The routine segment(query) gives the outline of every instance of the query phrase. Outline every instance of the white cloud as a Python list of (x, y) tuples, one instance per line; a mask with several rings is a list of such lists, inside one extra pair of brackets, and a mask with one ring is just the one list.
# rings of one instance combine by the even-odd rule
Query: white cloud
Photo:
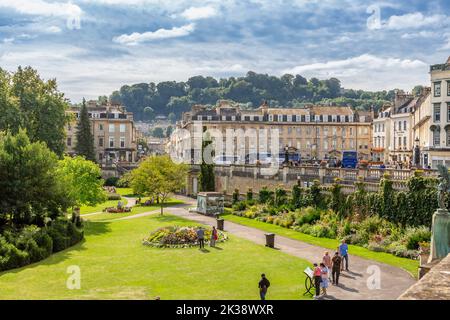
[(420, 12), (416, 12), (399, 16), (393, 15), (385, 22), (383, 26), (388, 29), (395, 30), (414, 29), (431, 26), (440, 26), (448, 22), (449, 16), (437, 14), (433, 15), (428, 15), (426, 16)]
[(62, 29), (60, 27), (56, 26), (50, 26), (44, 29), (44, 31), (48, 33), (58, 33), (62, 32)]
[(364, 54), (359, 56), (341, 60), (337, 60), (297, 66), (283, 71), (283, 73), (300, 74), (307, 77), (315, 77), (322, 78), (337, 77), (348, 87), (356, 89), (390, 89), (400, 87), (404, 89), (409, 89), (418, 84), (427, 84), (427, 71), (428, 65), (424, 62), (420, 60), (401, 59), (392, 57), (384, 58), (369, 54)]
[(22, 14), (34, 15), (51, 16), (62, 16), (60, 17), (81, 16), (82, 11), (80, 7), (69, 2), (49, 2), (41, 0), (0, 0), (0, 7), (12, 9)]
[(151, 31), (142, 33), (135, 32), (129, 35), (125, 34), (114, 38), (113, 41), (117, 43), (129, 45), (136, 45), (143, 42), (161, 39), (187, 36), (195, 30), (195, 24), (193, 23), (179, 27), (174, 27), (171, 29), (159, 29), (155, 31)]
[(434, 38), (440, 35), (436, 32), (430, 31), (419, 31), (421, 32), (410, 33), (406, 33), (401, 36), (402, 39), (407, 39), (424, 38)]
[(209, 18), (217, 15), (217, 12), (215, 8), (209, 6), (206, 6), (202, 7), (191, 7), (185, 10), (181, 13), (181, 16), (189, 20), (196, 20)]
[(14, 37), (9, 37), (11, 38), (5, 38), (3, 39), (3, 43), (13, 43), (15, 39)]

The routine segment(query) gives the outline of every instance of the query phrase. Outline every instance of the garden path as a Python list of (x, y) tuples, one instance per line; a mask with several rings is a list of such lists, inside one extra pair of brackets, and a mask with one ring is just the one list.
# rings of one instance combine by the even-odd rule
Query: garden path
[[(349, 259), (350, 271), (341, 273), (340, 282), (339, 286), (330, 285), (328, 289), (328, 297), (324, 299), (381, 300), (391, 300), (396, 299), (407, 289), (417, 281), (405, 270), (378, 262), (351, 255), (350, 254)], [(280, 250), (291, 255), (313, 262), (320, 262), (325, 251), (329, 251), (332, 255), (332, 250), (277, 235), (275, 238), (275, 250)], [(188, 211), (186, 207), (194, 204), (195, 200), (189, 198), (177, 196), (180, 200), (184, 200), (185, 204), (176, 206), (166, 207), (165, 211), (177, 216), (210, 226), (216, 225), (216, 219), (212, 217), (206, 216)], [(225, 230), (231, 234), (251, 241), (258, 244), (265, 245), (265, 232), (258, 229), (234, 223), (229, 221), (225, 221)], [(119, 220), (132, 219), (157, 213), (159, 210), (144, 213), (122, 218)], [(374, 272), (379, 274), (379, 289), (372, 280), (376, 278)], [(271, 275), (267, 275), (269, 279)]]

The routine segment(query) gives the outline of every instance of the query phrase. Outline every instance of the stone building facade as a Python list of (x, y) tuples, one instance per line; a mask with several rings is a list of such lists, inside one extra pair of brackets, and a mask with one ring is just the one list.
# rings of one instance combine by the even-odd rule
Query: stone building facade
[[(98, 105), (96, 101), (88, 101), (87, 107), (91, 124), (91, 128), (94, 139), (94, 146), (97, 163), (103, 166), (108, 166), (114, 164), (120, 164), (124, 166), (132, 165), (137, 162), (138, 158), (137, 149), (137, 142), (139, 134), (134, 125), (132, 112), (127, 112), (123, 106), (117, 105)], [(66, 152), (71, 155), (75, 154), (77, 122), (79, 117), (80, 107), (73, 107), (67, 112), (73, 115), (72, 120), (66, 127)]]
[[(218, 105), (211, 109), (201, 105), (193, 106), (191, 112), (184, 113), (182, 120), (177, 125), (178, 130), (185, 129), (189, 134), (190, 143), (184, 144), (180, 137), (172, 137), (169, 144), (171, 153), (184, 160), (197, 157), (201, 151), (193, 140), (201, 137), (201, 131), (220, 131), (225, 138), (228, 129), (237, 132), (255, 132), (256, 140), (248, 139), (239, 141), (239, 133), (233, 144), (233, 155), (237, 156), (239, 152), (244, 149), (246, 154), (266, 150), (273, 153), (283, 153), (285, 149), (294, 150), (301, 155), (302, 160), (320, 160), (330, 158), (340, 159), (343, 151), (350, 150), (358, 151), (359, 160), (367, 160), (371, 159), (372, 124), (373, 112), (358, 112), (349, 107), (325, 106), (308, 106), (304, 108), (269, 108), (267, 104), (263, 104), (259, 108), (250, 110), (243, 110), (237, 105), (228, 101), (219, 101)], [(271, 130), (278, 130), (278, 150), (271, 150), (262, 147), (262, 141), (266, 141), (271, 145), (271, 137), (263, 136)], [(244, 159), (238, 157), (237, 162), (243, 163)], [(196, 129), (196, 124), (202, 126)]]

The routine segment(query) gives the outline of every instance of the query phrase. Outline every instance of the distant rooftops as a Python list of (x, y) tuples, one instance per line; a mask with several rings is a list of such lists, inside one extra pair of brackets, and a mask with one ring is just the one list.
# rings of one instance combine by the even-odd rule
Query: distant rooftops
[(437, 71), (445, 71), (450, 70), (450, 55), (449, 57), (446, 62), (447, 63), (441, 64), (431, 65), (430, 68), (430, 72)]

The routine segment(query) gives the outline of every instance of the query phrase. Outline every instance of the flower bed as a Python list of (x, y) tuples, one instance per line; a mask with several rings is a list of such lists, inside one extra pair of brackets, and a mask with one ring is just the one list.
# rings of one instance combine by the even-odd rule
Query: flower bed
[[(192, 247), (198, 245), (197, 232), (197, 227), (189, 226), (170, 226), (160, 228), (153, 232), (147, 237), (143, 239), (143, 244), (154, 247), (163, 248), (185, 248)], [(223, 231), (217, 230), (218, 235), (218, 239), (216, 243), (224, 242), (229, 238)], [(209, 244), (211, 236), (211, 229), (204, 229), (205, 233), (204, 240), (205, 238), (205, 244)]]

